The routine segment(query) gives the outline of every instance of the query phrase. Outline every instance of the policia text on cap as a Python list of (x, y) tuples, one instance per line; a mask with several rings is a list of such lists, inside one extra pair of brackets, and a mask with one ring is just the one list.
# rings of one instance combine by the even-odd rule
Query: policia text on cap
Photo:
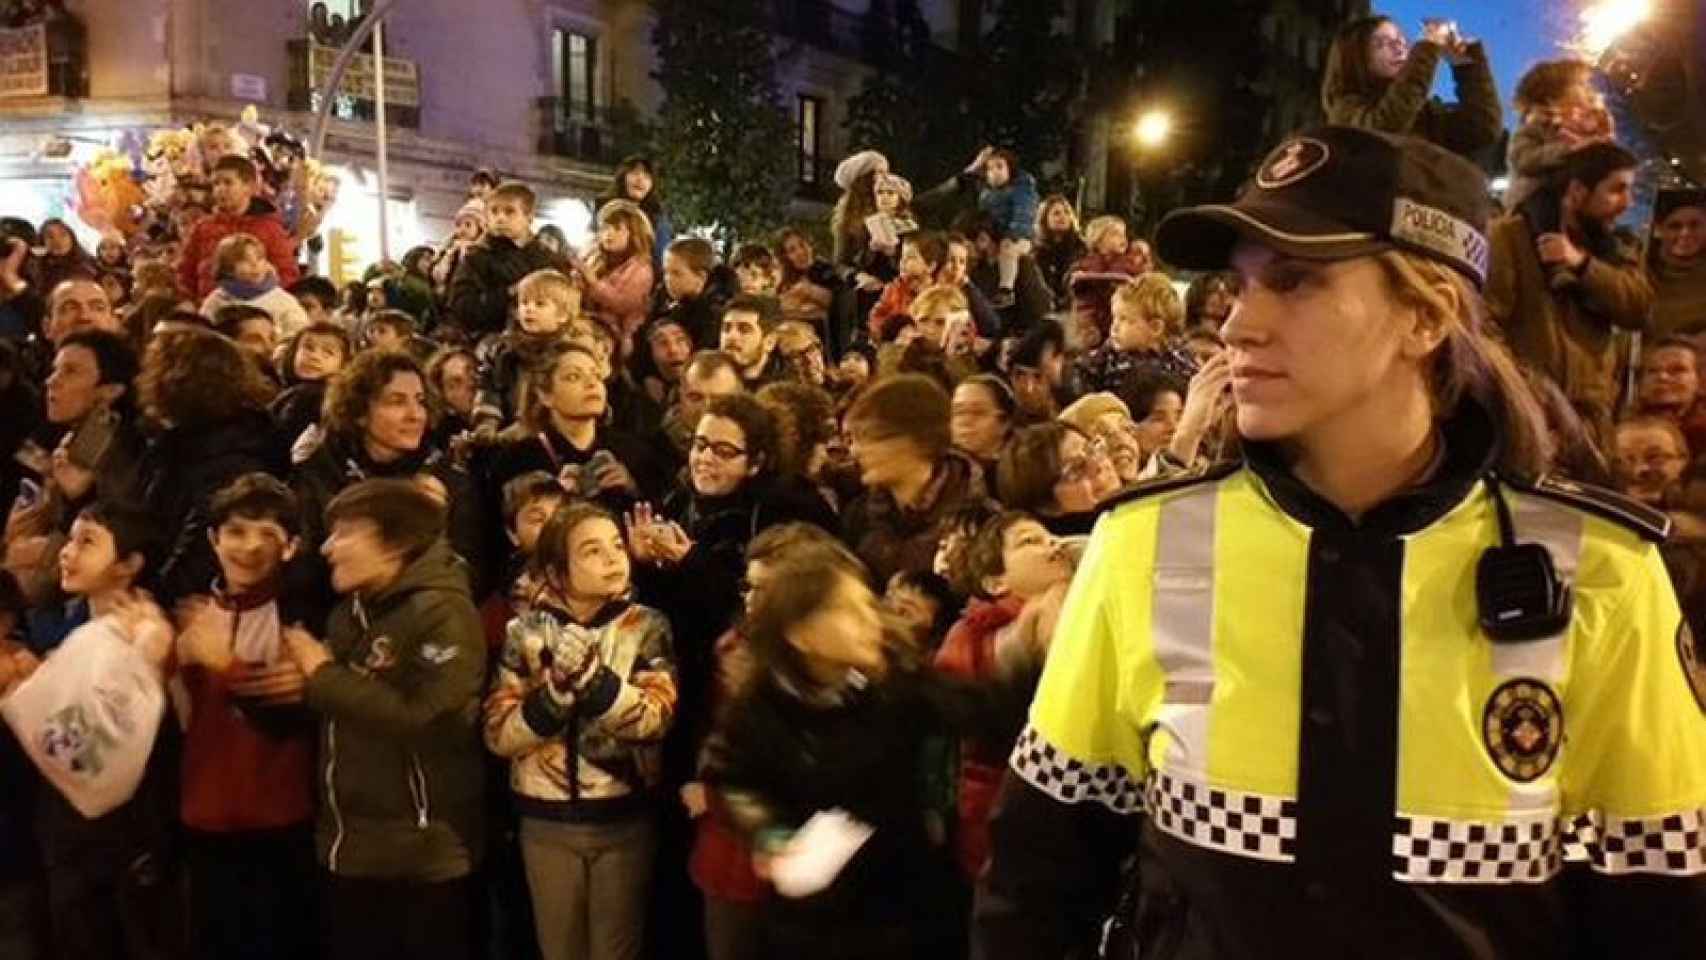
[[(1536, 405), (1506, 355), (1479, 330), (1479, 290), (1486, 276), (1485, 183), (1474, 166), (1428, 143), (1329, 127), (1282, 143), (1235, 204), (1182, 210), (1161, 224), (1158, 254), (1181, 267), (1238, 270), (1245, 293), (1225, 328), (1244, 460), (1134, 493), (1100, 522), (1067, 599), (1028, 726), (1016, 747), (992, 829), (994, 857), (978, 893), (976, 955), (989, 959), (1058, 957), (1093, 943), (1109, 910), (1147, 958), (1351, 957), (1432, 958), (1700, 957), (1706, 944), (1706, 660), (1684, 624), (1657, 549), (1666, 519), (1612, 494), (1547, 480), (1548, 436)], [(1136, 850), (1135, 887), (1121, 900), (1120, 864)]]

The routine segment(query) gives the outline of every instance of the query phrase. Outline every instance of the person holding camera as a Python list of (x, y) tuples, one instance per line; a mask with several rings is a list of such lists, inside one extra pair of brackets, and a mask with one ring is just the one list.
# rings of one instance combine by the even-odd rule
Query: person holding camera
[[(1503, 130), (1503, 112), (1485, 48), (1479, 41), (1462, 35), (1454, 22), (1432, 19), (1425, 21), (1421, 38), (1412, 45), (1399, 25), (1388, 17), (1378, 15), (1353, 21), (1340, 30), (1330, 50), (1324, 74), (1322, 104), (1328, 123), (1419, 137), (1469, 157), (1497, 143)], [(1441, 58), (1450, 63), (1458, 102), (1450, 105), (1429, 96)]]

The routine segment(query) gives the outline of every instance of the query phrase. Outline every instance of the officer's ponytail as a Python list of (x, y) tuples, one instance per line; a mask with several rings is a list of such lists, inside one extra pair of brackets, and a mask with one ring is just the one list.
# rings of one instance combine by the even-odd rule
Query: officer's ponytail
[(1498, 468), (1511, 477), (1534, 479), (1548, 472), (1554, 451), (1542, 406), (1505, 347), (1485, 334), (1485, 306), (1481, 296), (1460, 273), (1435, 260), (1395, 250), (1376, 257), (1394, 295), (1415, 308), (1435, 314), (1449, 334), (1436, 354), (1430, 382), (1438, 418), (1449, 416), (1466, 397), (1479, 403), (1492, 416), (1500, 441)]

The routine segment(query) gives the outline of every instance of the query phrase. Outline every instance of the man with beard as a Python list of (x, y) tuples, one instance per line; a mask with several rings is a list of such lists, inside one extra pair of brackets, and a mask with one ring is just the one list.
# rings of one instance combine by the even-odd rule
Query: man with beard
[(775, 298), (761, 295), (742, 295), (731, 301), (725, 309), (721, 320), (719, 344), (722, 351), (732, 357), (740, 367), (740, 375), (748, 390), (754, 391), (767, 384), (783, 378), (788, 374), (785, 365), (775, 352), (777, 342), (776, 329), (781, 320), (780, 304)]
[[(1598, 438), (1608, 439), (1616, 395), (1616, 350), (1613, 337), (1615, 328), (1639, 330), (1645, 326), (1654, 291), (1633, 253), (1613, 232), (1614, 225), (1630, 206), (1637, 159), (1626, 150), (1612, 143), (1596, 143), (1574, 151), (1566, 161), (1567, 183), (1562, 194), (1561, 232), (1534, 235), (1525, 218), (1509, 215), (1490, 224), (1491, 266), (1485, 294), (1491, 318), (1504, 329), (1506, 339), (1517, 358), (1555, 380)], [(1401, 208), (1395, 212), (1395, 229), (1423, 237), (1434, 233), (1422, 215)], [(1547, 267), (1560, 265), (1578, 280), (1557, 290), (1547, 280)]]

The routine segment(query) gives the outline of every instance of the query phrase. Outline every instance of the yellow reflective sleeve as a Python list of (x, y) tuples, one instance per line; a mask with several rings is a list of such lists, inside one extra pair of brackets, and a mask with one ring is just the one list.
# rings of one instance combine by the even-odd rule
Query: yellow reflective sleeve
[(1619, 531), (1610, 534), (1596, 521), (1595, 539), (1605, 543), (1606, 563), (1621, 573), (1620, 601), (1607, 610), (1599, 629), (1587, 632), (1573, 658), (1567, 707), (1562, 802), (1567, 815), (1595, 814), (1610, 819), (1651, 819), (1706, 811), (1706, 714), (1690, 686), (1687, 662), (1693, 640), (1686, 629), (1658, 548)]
[(1019, 776), (1063, 802), (1094, 800), (1123, 813), (1136, 810), (1139, 789), (1146, 771), (1140, 722), (1159, 699), (1161, 684), (1149, 643), (1150, 586), (1155, 553), (1156, 511), (1148, 502), (1113, 512), (1097, 525), (1064, 604), (1027, 728), (1015, 750), (1011, 766)]

